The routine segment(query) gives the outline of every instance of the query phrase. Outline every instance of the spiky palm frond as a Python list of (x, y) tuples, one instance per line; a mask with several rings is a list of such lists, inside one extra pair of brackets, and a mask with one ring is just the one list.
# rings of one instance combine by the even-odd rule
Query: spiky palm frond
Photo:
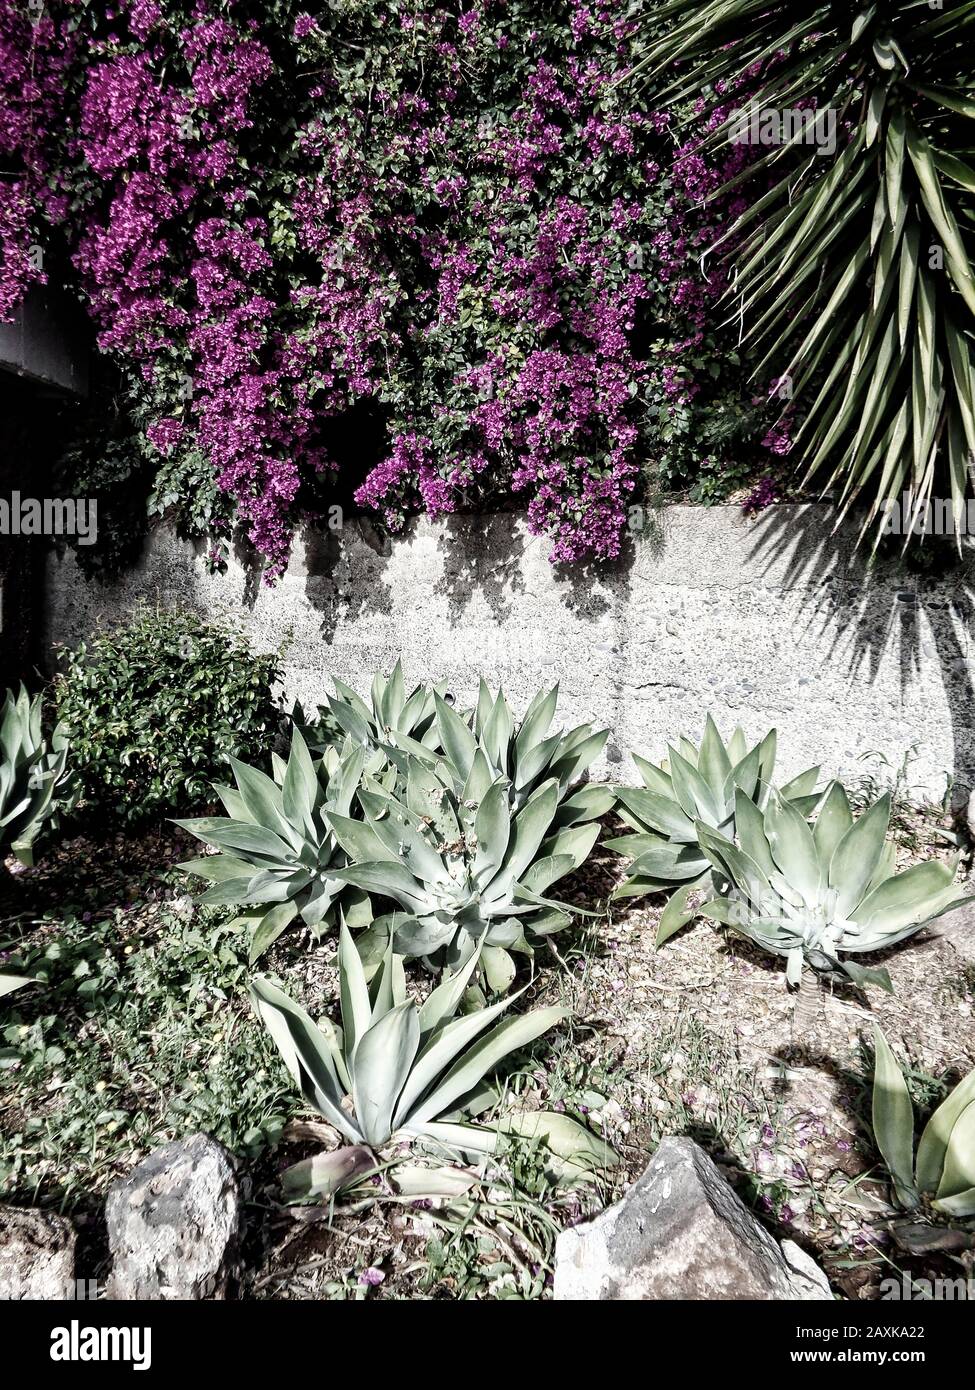
[(653, 36), (637, 72), (656, 81), (659, 101), (677, 105), (704, 97), (732, 108), (706, 139), (714, 147), (735, 132), (739, 109), (753, 101), (758, 118), (807, 107), (835, 115), (837, 144), (828, 157), (799, 130), (755, 159), (733, 182), (750, 181), (755, 198), (720, 240), (734, 246), (736, 267), (728, 294), (743, 322), (744, 341), (757, 355), (754, 376), (768, 385), (791, 382), (791, 406), (804, 417), (795, 445), (801, 468), (845, 508), (862, 503), (879, 539), (888, 502), (909, 497), (908, 529), (935, 496), (950, 500), (957, 529), (968, 487), (968, 462), (975, 449), (972, 333), (975, 326), (975, 168), (968, 161), (975, 136), (975, 89), (970, 54), (975, 31), (974, 0), (937, 9), (913, 0), (847, 4), (816, 0), (675, 0), (653, 11)]

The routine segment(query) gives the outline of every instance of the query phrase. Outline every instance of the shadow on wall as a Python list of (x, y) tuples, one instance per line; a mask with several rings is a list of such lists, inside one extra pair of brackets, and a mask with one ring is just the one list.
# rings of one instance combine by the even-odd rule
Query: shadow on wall
[(870, 562), (854, 546), (858, 522), (834, 529), (827, 525), (796, 528), (791, 508), (772, 507), (754, 519), (751, 558), (760, 563), (776, 564), (784, 568), (783, 584), (804, 594), (801, 604), (811, 615), (822, 610), (825, 590), (836, 612), (847, 614), (847, 624), (837, 623), (826, 660), (845, 636), (851, 637), (850, 675), (874, 681), (884, 655), (893, 648), (897, 655), (902, 695), (920, 676), (923, 665), (937, 663), (950, 716), (955, 784), (959, 794), (975, 785), (975, 687), (971, 665), (972, 635), (975, 630), (975, 560), (970, 549), (960, 558), (950, 541), (938, 546), (938, 567), (927, 571), (910, 567), (897, 556), (877, 556)]

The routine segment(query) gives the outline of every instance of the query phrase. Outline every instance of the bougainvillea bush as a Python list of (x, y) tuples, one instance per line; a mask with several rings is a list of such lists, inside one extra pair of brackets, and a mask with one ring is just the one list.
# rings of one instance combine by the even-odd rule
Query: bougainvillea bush
[[(695, 139), (673, 139), (670, 113), (643, 109), (625, 77), (636, 56), (635, 22), (612, 0), (358, 3), (219, 3), (215, 0), (0, 0), (0, 153), (3, 167), (1, 315), (9, 317), (26, 288), (62, 260), (119, 375), (107, 433), (71, 456), (76, 490), (118, 489), (137, 475), (151, 479), (150, 505), (216, 537), (215, 562), (240, 523), (273, 577), (285, 566), (295, 523), (323, 510), (342, 487), (395, 530), (411, 510), (436, 515), (506, 497), (527, 508), (531, 529), (550, 538), (553, 562), (617, 556), (631, 503), (647, 488), (721, 490), (722, 462), (743, 436), (761, 438), (753, 404), (741, 396), (735, 355), (720, 343), (707, 311), (722, 287), (721, 269), (700, 263), (727, 207), (704, 199), (734, 173), (741, 146), (706, 162)], [(363, 411), (381, 445), (371, 457), (354, 446)]]

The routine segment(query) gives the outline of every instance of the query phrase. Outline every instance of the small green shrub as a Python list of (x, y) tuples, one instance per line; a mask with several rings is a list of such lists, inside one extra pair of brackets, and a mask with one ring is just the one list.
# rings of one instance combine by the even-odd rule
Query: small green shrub
[(55, 682), (59, 718), (71, 731), (73, 764), (82, 784), (82, 814), (113, 823), (133, 824), (207, 805), (212, 797), (211, 782), (225, 778), (231, 756), (257, 759), (274, 740), (280, 718), (270, 688), (279, 675), (278, 655), (255, 655), (238, 633), (190, 614), (142, 609), (124, 625), (101, 634), (67, 653), (65, 669)]

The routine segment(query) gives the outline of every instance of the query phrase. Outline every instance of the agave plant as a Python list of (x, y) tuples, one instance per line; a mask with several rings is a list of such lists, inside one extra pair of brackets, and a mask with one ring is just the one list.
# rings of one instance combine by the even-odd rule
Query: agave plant
[[(616, 788), (621, 817), (634, 833), (608, 840), (605, 847), (632, 860), (625, 881), (613, 892), (616, 899), (661, 891), (674, 893), (662, 919), (658, 946), (690, 918), (685, 906), (691, 889), (706, 889), (713, 865), (701, 844), (697, 827), (699, 823), (734, 838), (736, 794), (740, 792), (763, 809), (769, 794), (776, 755), (776, 730), (771, 731), (749, 750), (742, 730), (737, 727), (726, 746), (710, 714), (699, 747), (683, 736), (664, 762), (657, 766), (638, 756), (633, 758), (644, 784), (643, 788)], [(813, 791), (820, 769), (816, 767), (808, 769), (781, 788), (781, 796), (791, 800), (804, 815), (818, 800)]]
[(217, 848), (220, 853), (196, 858), (178, 866), (185, 872), (207, 879), (211, 885), (196, 901), (211, 904), (261, 905), (253, 920), (250, 960), (254, 963), (297, 916), (319, 936), (335, 923), (339, 909), (351, 925), (365, 925), (372, 920), (371, 904), (365, 895), (350, 889), (346, 880), (336, 876), (348, 861), (330, 826), (333, 812), (348, 819), (365, 761), (365, 749), (349, 750), (344, 758), (333, 747), (317, 762), (312, 758), (300, 730), (294, 727), (288, 760), (273, 758), (273, 777), (231, 758), (236, 787), (218, 786), (214, 788), (228, 815), (181, 820), (175, 822), (202, 841)]
[(373, 750), (382, 748), (394, 735), (400, 735), (424, 746), (437, 746), (438, 735), (435, 726), (434, 687), (419, 684), (407, 695), (401, 663), (398, 659), (390, 676), (386, 678), (379, 673), (373, 678), (369, 703), (337, 678), (332, 678), (337, 691), (320, 713), (329, 715), (332, 721), (357, 745)]
[(0, 970), (0, 998), (26, 985), (34, 982), (33, 977), (19, 975), (6, 971)]
[[(971, 333), (975, 327), (975, 279), (972, 272), (974, 167), (968, 161), (975, 131), (970, 59), (975, 9), (970, 3), (926, 4), (913, 0), (827, 4), (820, 0), (671, 0), (652, 11), (653, 31), (639, 70), (656, 81), (656, 102), (693, 107), (702, 92), (719, 91), (726, 115), (707, 138), (712, 147), (742, 136), (742, 111), (751, 105), (757, 129), (778, 125), (778, 135), (723, 190), (751, 179), (757, 192), (718, 243), (734, 249), (735, 267), (727, 297), (755, 362), (754, 375), (805, 416), (794, 447), (807, 472), (846, 505), (868, 502), (867, 526), (906, 491), (917, 517), (935, 494), (951, 498), (958, 527), (967, 486), (967, 460), (975, 450)], [(835, 139), (810, 140), (801, 107), (809, 118), (835, 122)], [(783, 132), (781, 114), (788, 113), (793, 129)]]
[(449, 777), (454, 794), (462, 801), (479, 801), (498, 778), (506, 781), (511, 810), (518, 813), (542, 784), (553, 780), (557, 785), (559, 806), (556, 823), (559, 827), (581, 824), (609, 812), (616, 800), (611, 788), (598, 784), (577, 784), (609, 739), (607, 730), (594, 730), (592, 724), (582, 724), (569, 731), (550, 731), (557, 707), (559, 686), (537, 692), (520, 722), (516, 722), (502, 689), (493, 694), (482, 678), (476, 708), (465, 718), (448, 704), (438, 692), (434, 692), (435, 732), (424, 749), (410, 739), (395, 738), (388, 755), (402, 767), (406, 764), (396, 749), (402, 750)]
[(890, 1172), (896, 1203), (910, 1213), (927, 1207), (947, 1217), (975, 1218), (975, 1070), (968, 1073), (931, 1116), (920, 1136), (915, 1157), (913, 1108), (905, 1077), (880, 1028), (875, 1028), (875, 1066), (872, 1105), (872, 1120), (875, 1139)]
[(506, 987), (515, 971), (508, 949), (530, 950), (527, 932), (540, 937), (569, 923), (569, 909), (543, 896), (552, 884), (584, 863), (598, 834), (598, 824), (558, 827), (559, 784), (554, 777), (538, 786), (518, 812), (512, 812), (506, 778), (489, 784), (477, 801), (458, 797), (448, 774), (440, 774), (412, 756), (405, 760), (405, 801), (374, 783), (361, 788), (358, 798), (365, 812), (365, 823), (334, 814), (330, 818), (336, 837), (353, 862), (339, 876), (362, 889), (391, 897), (404, 909), (395, 922), (396, 950), (404, 955), (434, 957), (441, 953), (447, 965), (456, 966), (468, 961), (481, 945), (481, 961), (492, 988)]
[(712, 865), (731, 888), (730, 895), (715, 898), (700, 908), (702, 915), (731, 926), (763, 948), (786, 957), (787, 982), (798, 985), (804, 961), (823, 977), (847, 977), (859, 985), (874, 983), (891, 990), (888, 972), (840, 960), (841, 954), (881, 951), (919, 931), (925, 924), (963, 900), (953, 883), (957, 864), (928, 860), (900, 873), (894, 872), (895, 849), (886, 839), (890, 814), (890, 795), (884, 795), (855, 821), (843, 785), (834, 782), (823, 800), (813, 827), (781, 793), (771, 792), (764, 814), (740, 789), (736, 794), (737, 845), (718, 831), (698, 821), (700, 842)]
[[(483, 1079), (512, 1053), (530, 1044), (566, 1016), (562, 1008), (550, 1007), (496, 1022), (514, 1001), (515, 995), (488, 1007), (456, 1017), (477, 962), (476, 951), (459, 971), (445, 977), (420, 1006), (407, 997), (402, 962), (390, 946), (370, 988), (350, 933), (342, 927), (339, 944), (341, 1025), (326, 1021), (317, 1027), (308, 1014), (268, 979), (258, 977), (252, 982), (251, 997), (256, 1013), (266, 1025), (303, 1097), (351, 1144), (377, 1153), (394, 1140), (423, 1138), (463, 1153), (492, 1153), (498, 1142), (498, 1130), (460, 1122), (469, 1103), (473, 1105)], [(312, 1176), (318, 1188), (306, 1184), (306, 1195), (327, 1190), (363, 1169), (363, 1160), (345, 1149), (318, 1164)]]
[(33, 864), (33, 845), (42, 827), (55, 821), (59, 810), (71, 808), (77, 796), (77, 786), (68, 769), (69, 735), (63, 724), (53, 730), (50, 747), (42, 734), (42, 697), (39, 693), (32, 701), (22, 685), (16, 697), (8, 689), (0, 716), (0, 849), (5, 854), (8, 849), (26, 866)]

